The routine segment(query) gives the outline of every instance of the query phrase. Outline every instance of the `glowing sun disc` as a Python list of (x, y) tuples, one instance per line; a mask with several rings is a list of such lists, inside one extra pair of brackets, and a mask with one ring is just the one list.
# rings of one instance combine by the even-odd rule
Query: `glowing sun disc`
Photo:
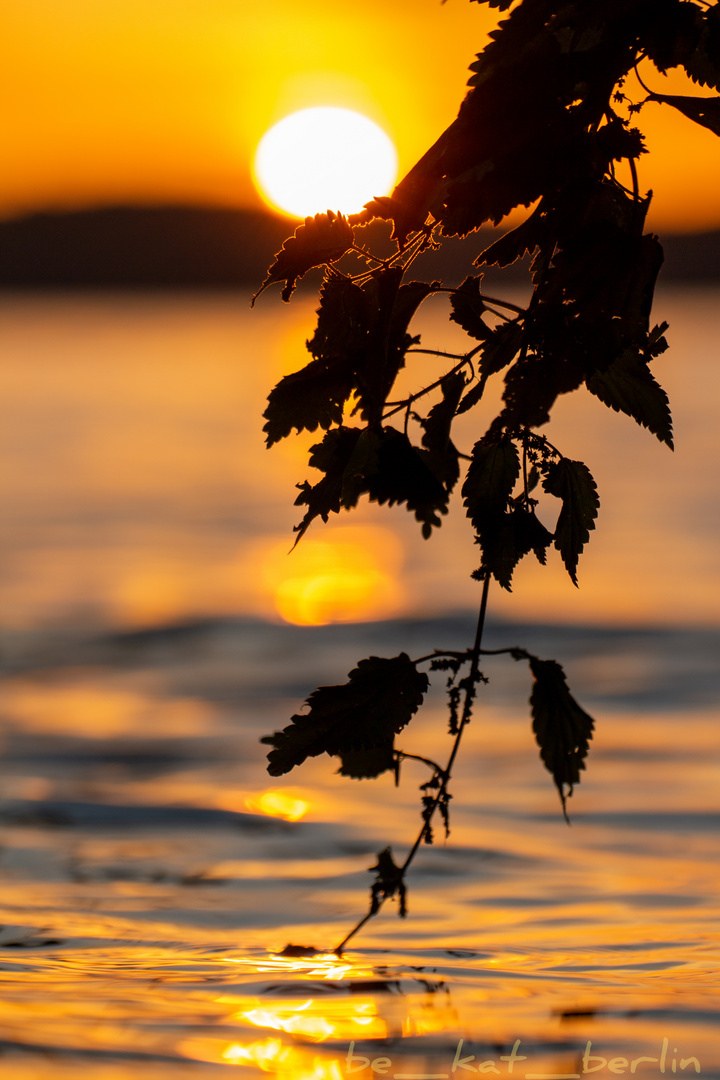
[(262, 196), (274, 207), (294, 216), (303, 217), (328, 210), (356, 213), (375, 196), (389, 194), (395, 182), (398, 166), (396, 149), (385, 132), (366, 116), (348, 109), (333, 107), (316, 107), (295, 112), (275, 124), (261, 139), (254, 158), (254, 180)]

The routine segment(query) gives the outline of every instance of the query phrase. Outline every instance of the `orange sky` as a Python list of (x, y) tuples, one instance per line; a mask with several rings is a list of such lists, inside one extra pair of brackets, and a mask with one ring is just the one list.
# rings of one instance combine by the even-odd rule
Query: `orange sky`
[[(498, 13), (464, 0), (366, 0), (361, 7), (330, 0), (55, 0), (0, 0), (2, 31), (0, 82), (4, 107), (0, 127), (4, 163), (0, 176), (0, 214), (7, 216), (39, 209), (123, 202), (179, 202), (257, 205), (250, 177), (250, 160), (257, 141), (270, 124), (294, 109), (321, 103), (357, 107), (379, 122), (395, 140), (404, 172), (454, 117), (465, 88), (467, 66), (482, 47)], [(668, 110), (651, 104), (639, 118), (654, 155), (642, 162), (641, 182), (655, 191), (652, 225), (669, 231), (720, 227), (720, 139)], [(653, 88), (678, 91), (674, 81), (654, 76)]]

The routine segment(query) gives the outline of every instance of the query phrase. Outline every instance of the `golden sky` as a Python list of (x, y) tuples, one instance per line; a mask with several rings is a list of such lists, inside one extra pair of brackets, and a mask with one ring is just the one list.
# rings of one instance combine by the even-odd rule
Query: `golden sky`
[[(497, 19), (497, 11), (463, 0), (365, 0), (362, 6), (319, 0), (0, 0), (0, 84), (4, 106), (0, 127), (4, 163), (0, 176), (0, 214), (6, 216), (42, 209), (117, 203), (187, 202), (245, 206), (258, 204), (250, 176), (250, 160), (259, 138), (269, 126), (288, 112), (311, 105), (331, 104), (360, 109), (381, 124), (397, 144), (402, 174), (453, 119), (464, 91), (468, 67)], [(720, 139), (665, 108), (650, 104), (639, 117), (654, 155), (642, 162), (641, 183), (655, 191), (652, 225), (663, 230), (691, 230), (720, 226)], [(653, 88), (678, 92), (675, 81), (654, 76)]]

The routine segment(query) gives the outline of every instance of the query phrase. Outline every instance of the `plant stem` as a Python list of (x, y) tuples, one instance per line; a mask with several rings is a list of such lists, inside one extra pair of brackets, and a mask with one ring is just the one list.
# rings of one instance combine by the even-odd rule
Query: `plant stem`
[[(487, 606), (490, 577), (488, 572), (484, 580), (475, 638), (471, 655), (471, 669), (467, 681), (462, 715), (448, 761), (442, 777), (439, 789), (428, 815), (425, 819), (413, 845), (400, 869), (400, 876), (404, 877), (420, 846), (433, 816), (446, 793), (452, 770), (459, 748), (463, 732), (471, 717), (475, 686), (479, 678), (479, 663)], [(379, 909), (385, 898), (379, 898), (379, 902), (375, 910), (370, 909), (345, 937), (333, 951), (337, 956), (341, 955), (345, 946)]]

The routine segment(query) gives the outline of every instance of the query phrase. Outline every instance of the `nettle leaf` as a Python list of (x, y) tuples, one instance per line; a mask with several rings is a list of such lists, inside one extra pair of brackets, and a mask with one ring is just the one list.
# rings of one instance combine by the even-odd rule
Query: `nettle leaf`
[(547, 222), (544, 215), (543, 203), (520, 225), (506, 233), (482, 252), (475, 261), (475, 266), (496, 265), (502, 268), (511, 265), (525, 255), (534, 251), (546, 238), (548, 231)]
[(556, 661), (529, 657), (530, 666), (535, 681), (530, 699), (533, 728), (544, 765), (552, 775), (560, 796), (564, 818), (569, 823), (566, 804), (567, 798), (572, 795), (574, 785), (580, 782), (580, 771), (585, 768), (585, 762), (594, 727), (594, 721), (579, 705), (569, 691), (563, 669)]
[(318, 359), (312, 361), (301, 370), (284, 377), (270, 393), (267, 408), (264, 415), (267, 421), (263, 428), (268, 448), (291, 433), (292, 429), (314, 431), (319, 427), (326, 430), (334, 423), (340, 425), (343, 417), (343, 406), (352, 393), (353, 385), (353, 372), (347, 360), (339, 359), (333, 363)]
[(333, 275), (325, 278), (321, 288), (321, 299), (316, 330), (312, 338), (306, 342), (306, 347), (314, 358), (325, 362), (331, 366), (349, 367), (353, 372), (364, 363), (367, 354), (369, 337), (377, 321), (377, 307), (372, 297), (352, 282), (344, 278)]
[(546, 549), (552, 542), (553, 536), (542, 524), (533, 511), (529, 511), (522, 507), (516, 507), (496, 521), (490, 522), (480, 531), (478, 539), (483, 551), (483, 569), (491, 573), (501, 586), (510, 592), (514, 570), (523, 557), (533, 551), (541, 564), (546, 562)]
[[(604, 370), (591, 376), (586, 383), (588, 390), (614, 411), (627, 414), (673, 449), (672, 420), (667, 394), (655, 380), (646, 363), (635, 349), (627, 349)], [(655, 347), (661, 343), (654, 337), (650, 344)]]
[(562, 458), (557, 462), (550, 465), (543, 483), (544, 490), (562, 500), (562, 507), (555, 530), (555, 546), (560, 553), (566, 568), (573, 582), (577, 586), (577, 567), (579, 556), (589, 539), (589, 531), (594, 529), (599, 503), (595, 481), (586, 465), (579, 461)]
[(702, 21), (701, 33), (694, 52), (683, 63), (686, 71), (693, 81), (702, 85), (720, 89), (720, 12), (716, 6), (707, 10)]
[(463, 328), (469, 335), (477, 340), (484, 340), (492, 333), (491, 328), (483, 321), (483, 315), (487, 310), (480, 291), (480, 285), (483, 275), (469, 276), (451, 294), (451, 301), (452, 313), (449, 318)]
[(665, 73), (667, 69), (685, 63), (697, 45), (702, 31), (703, 22), (701, 13), (696, 4), (680, 0), (664, 0), (650, 8), (648, 23), (641, 33), (641, 42), (644, 50), (660, 71)]
[(382, 440), (381, 433), (373, 429), (364, 429), (361, 433), (346, 464), (342, 481), (341, 504), (346, 510), (356, 506), (360, 496), (368, 491), (369, 479), (376, 476), (380, 468), (379, 451)]
[(425, 538), (429, 538), (433, 526), (438, 527), (442, 524), (439, 514), (447, 514), (449, 492), (433, 471), (431, 452), (414, 447), (406, 435), (391, 427), (380, 429), (380, 439), (377, 451), (377, 473), (367, 476), (367, 490), (370, 500), (383, 504), (405, 503), (408, 510), (413, 511), (417, 520), (422, 523), (422, 533)]
[(300, 494), (295, 501), (295, 506), (307, 505), (308, 509), (301, 523), (293, 528), (298, 535), (295, 542), (297, 544), (313, 520), (319, 516), (326, 523), (330, 513), (339, 513), (342, 506), (342, 500), (345, 471), (363, 429), (340, 427), (327, 432), (322, 442), (312, 447), (308, 464), (326, 474), (322, 480), (312, 486), (307, 480), (298, 486)]
[(661, 95), (651, 94), (651, 100), (658, 101), (672, 106), (694, 122), (709, 129), (716, 135), (720, 135), (720, 97), (701, 98), (691, 96), (669, 95)]
[(282, 300), (288, 302), (295, 288), (297, 280), (313, 267), (335, 262), (352, 246), (354, 236), (352, 227), (344, 216), (329, 211), (306, 218), (304, 223), (296, 229), (294, 236), (285, 241), (269, 270), (266, 278), (252, 298), (251, 307), (266, 288), (275, 282), (286, 281), (282, 293)]
[(506, 434), (497, 438), (485, 437), (477, 442), (473, 449), (472, 460), (462, 490), (467, 513), (477, 531), (481, 532), (488, 522), (503, 515), (520, 472), (520, 461), (518, 449)]
[(455, 417), (458, 404), (465, 386), (465, 377), (460, 371), (445, 378), (442, 384), (442, 400), (435, 405), (421, 422), (424, 432), (421, 442), (428, 452), (427, 461), (433, 472), (444, 485), (448, 493), (452, 491), (459, 477), (459, 463), (458, 452), (450, 438), (452, 423)]
[(394, 767), (393, 738), (406, 726), (422, 703), (430, 682), (404, 652), (391, 659), (372, 657), (362, 660), (349, 675), (349, 682), (341, 685), (318, 687), (308, 699), (309, 712), (292, 716), (292, 723), (282, 731), (260, 739), (273, 748), (268, 755), (268, 772), (273, 776), (284, 775), (309, 758), (325, 754), (341, 757), (341, 774), (357, 778), (372, 778)]

